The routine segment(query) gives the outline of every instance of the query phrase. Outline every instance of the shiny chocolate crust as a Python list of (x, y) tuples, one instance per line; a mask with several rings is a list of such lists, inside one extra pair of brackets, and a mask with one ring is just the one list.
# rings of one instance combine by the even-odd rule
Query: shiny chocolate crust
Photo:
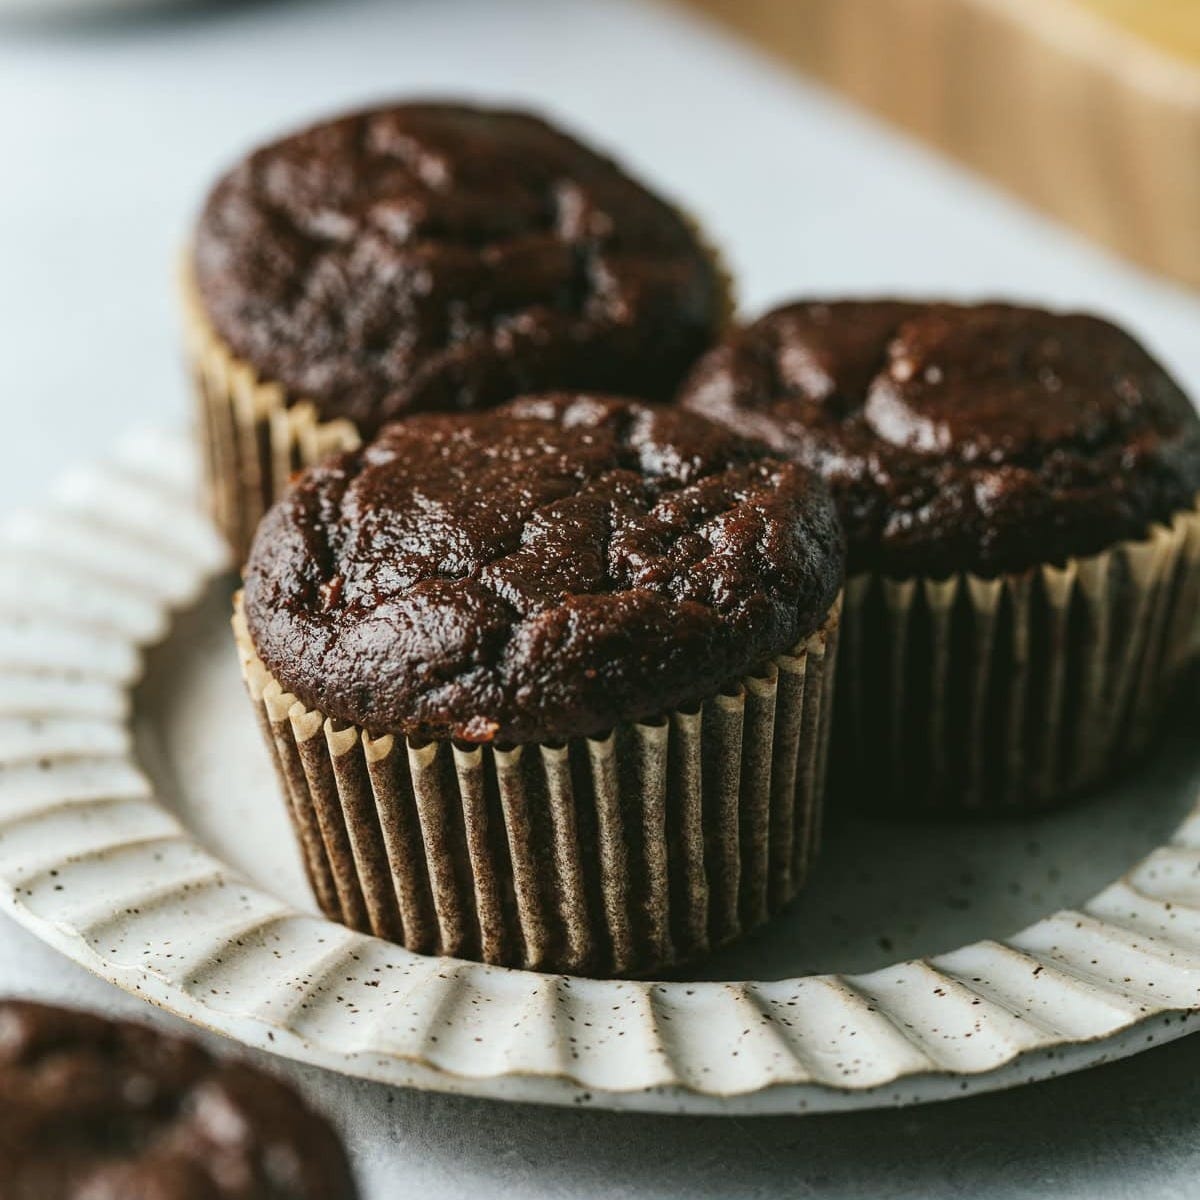
[(135, 1024), (29, 1002), (4, 1001), (0, 1003), (0, 1196), (8, 1200), (353, 1200), (357, 1196), (344, 1153), (333, 1131), (289, 1087), (249, 1065), (218, 1060), (196, 1043)]
[(667, 400), (690, 364), (712, 342), (724, 314), (726, 288), (711, 256), (679, 213), (626, 175), (617, 165), (531, 114), (446, 103), (411, 103), (343, 116), (255, 151), (220, 180), (206, 202), (195, 235), (194, 280), (203, 308), (220, 337), (265, 380), (281, 382), (291, 399), (311, 399), (323, 419), (349, 418), (367, 435), (382, 423), (413, 411), (455, 411), (485, 408), (524, 392), (583, 387)]
[(416, 416), (386, 427), (372, 444), (307, 471), (260, 525), (246, 570), (244, 604), (251, 640), (272, 675), (310, 707), (378, 734), (512, 744), (603, 733), (621, 721), (644, 719), (707, 698), (820, 627), (842, 583), (842, 546), (831, 501), (819, 479), (797, 465), (766, 458), (759, 447), (693, 415), (612, 398), (561, 394), (524, 398), (489, 413)]
[(681, 404), (820, 471), (830, 484), (846, 529), (849, 571), (877, 570), (894, 576), (944, 576), (964, 570), (990, 576), (1095, 553), (1123, 540), (1143, 537), (1149, 526), (1191, 506), (1200, 487), (1200, 419), (1179, 387), (1132, 337), (1099, 317), (998, 304), (965, 305), (883, 302), (791, 303), (738, 330), (697, 364), (681, 392)]

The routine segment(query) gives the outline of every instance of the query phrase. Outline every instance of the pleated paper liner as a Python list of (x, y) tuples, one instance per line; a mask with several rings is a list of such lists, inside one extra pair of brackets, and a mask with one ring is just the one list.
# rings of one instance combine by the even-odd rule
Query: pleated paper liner
[[(186, 351), (197, 404), (209, 504), (214, 521), (233, 549), (238, 565), (245, 561), (255, 529), (268, 508), (279, 498), (294, 472), (339, 452), (356, 448), (363, 439), (354, 423), (344, 418), (322, 421), (313, 402), (289, 396), (280, 383), (261, 379), (251, 365), (237, 357), (211, 326), (194, 283), (188, 253), (181, 268), (180, 283)], [(693, 220), (683, 215), (711, 258), (719, 277), (723, 327), (732, 320), (734, 309), (733, 281), (722, 257)]]
[(315, 895), (328, 917), (418, 951), (545, 971), (610, 976), (644, 976), (698, 957), (761, 923), (801, 889), (818, 843), (841, 600), (821, 629), (794, 650), (694, 709), (675, 711), (655, 722), (622, 724), (606, 737), (501, 748), (376, 738), (314, 712), (282, 689), (258, 659), (246, 631), (238, 596), (233, 620), (246, 682), (279, 776)]
[(1168, 526), (1155, 525), (1146, 540), (1125, 542), (1094, 556), (990, 580), (966, 574), (946, 579), (893, 579), (865, 573), (847, 581), (835, 739), (835, 790), (854, 793), (860, 805), (887, 812), (976, 810), (995, 811), (1048, 806), (1093, 787), (1146, 748), (1177, 680), (1197, 654), (1197, 610), (1200, 603), (1200, 507), (1178, 513)]
[(183, 284), (185, 343), (195, 391), (209, 505), (215, 524), (233, 548), (239, 567), (245, 560), (254, 532), (263, 515), (283, 491), (292, 473), (341, 451), (354, 449), (361, 441), (357, 430), (350, 420), (320, 421), (316, 407), (309, 401), (289, 402), (281, 384), (261, 381), (252, 366), (236, 357), (212, 328), (203, 311), (186, 269)]

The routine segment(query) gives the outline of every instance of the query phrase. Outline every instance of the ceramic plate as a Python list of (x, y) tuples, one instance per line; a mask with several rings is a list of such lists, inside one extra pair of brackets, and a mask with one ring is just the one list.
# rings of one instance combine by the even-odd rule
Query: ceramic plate
[(542, 975), (420, 956), (334, 925), (315, 913), (240, 677), (227, 623), (233, 581), (218, 539), (195, 503), (195, 463), (186, 442), (151, 432), (128, 439), (105, 465), (64, 478), (46, 508), (14, 517), (0, 539), (0, 901), (17, 919), (79, 963), (156, 1003), (239, 1041), (351, 1074), (403, 1085), (550, 1103), (727, 1114), (868, 1107), (913, 1102), (1016, 1084), (1115, 1058), (1189, 1031), (1200, 1002), (1200, 814), (1191, 812), (1200, 783), (1195, 694), (1181, 701), (1179, 720), (1142, 769), (1092, 800), (1056, 815), (999, 822), (912, 826), (834, 820), (810, 891), (766, 931), (709, 961), (700, 975), (663, 982), (613, 982)]

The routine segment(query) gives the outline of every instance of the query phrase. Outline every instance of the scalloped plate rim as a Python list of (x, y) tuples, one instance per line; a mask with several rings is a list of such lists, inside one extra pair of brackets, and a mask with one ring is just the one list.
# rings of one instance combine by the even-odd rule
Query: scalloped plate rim
[[(200, 1028), (274, 1056), (385, 1085), (556, 1107), (583, 1106), (622, 1112), (650, 1112), (668, 1115), (800, 1115), (909, 1106), (1016, 1088), (1121, 1059), (1192, 1033), (1191, 1023), (1200, 1013), (1200, 1008), (1164, 1010), (1136, 1019), (1114, 1031), (1034, 1050), (1016, 1052), (1002, 1065), (978, 1072), (922, 1071), (866, 1088), (839, 1088), (817, 1083), (783, 1083), (741, 1092), (706, 1093), (681, 1085), (602, 1090), (581, 1085), (566, 1075), (505, 1072), (477, 1075), (459, 1074), (413, 1056), (331, 1051), (283, 1026), (232, 1015), (195, 999), (150, 969), (112, 964), (95, 954), (81, 937), (30, 912), (7, 891), (0, 891), (0, 908), (51, 947), (100, 978)], [(393, 1069), (361, 1069), (361, 1060), (373, 1058)], [(1142, 1031), (1157, 1025), (1166, 1026), (1161, 1035), (1146, 1040)]]

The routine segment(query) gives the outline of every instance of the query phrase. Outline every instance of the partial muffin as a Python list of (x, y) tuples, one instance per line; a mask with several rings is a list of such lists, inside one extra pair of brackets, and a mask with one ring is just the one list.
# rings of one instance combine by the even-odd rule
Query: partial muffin
[(354, 1200), (357, 1194), (343, 1148), (329, 1125), (310, 1110), (295, 1092), (268, 1074), (244, 1064), (219, 1060), (194, 1042), (135, 1024), (30, 1002), (0, 1001), (0, 1194), (7, 1200), (316, 1200)]
[(869, 803), (886, 808), (990, 808), (1051, 803), (1095, 783), (1145, 745), (1176, 675), (1196, 651), (1196, 608), (1200, 585), (1200, 419), (1179, 386), (1131, 336), (1098, 317), (997, 304), (879, 302), (792, 303), (737, 331), (697, 365), (681, 392), (681, 404), (820, 472), (831, 486), (847, 535), (848, 576), (838, 720), (839, 768)]
[(611, 398), (562, 394), (522, 399), (487, 413), (416, 416), (386, 427), (371, 444), (307, 470), (262, 522), (250, 556), (237, 627), (249, 685), (276, 758), (316, 893), (329, 916), (420, 950), (532, 968), (605, 974), (644, 973), (696, 956), (761, 921), (799, 888), (815, 843), (842, 572), (842, 545), (831, 501), (821, 481), (801, 467), (763, 456), (761, 447), (684, 413)]
[(650, 399), (667, 399), (697, 355), (711, 344), (729, 309), (726, 279), (687, 217), (626, 174), (617, 164), (534, 115), (449, 103), (409, 103), (344, 115), (256, 150), (217, 183), (201, 211), (187, 273), (188, 325), (216, 516), (242, 554), (255, 525), (294, 469), (373, 435), (384, 423), (413, 412), (479, 410), (530, 391), (569, 388), (615, 391)]

